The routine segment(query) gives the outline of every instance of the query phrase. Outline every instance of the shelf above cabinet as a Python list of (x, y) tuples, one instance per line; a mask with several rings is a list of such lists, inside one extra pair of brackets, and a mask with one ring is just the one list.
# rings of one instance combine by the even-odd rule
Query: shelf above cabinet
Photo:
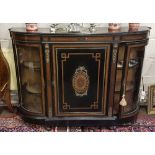
[(38, 62), (24, 61), (23, 64), (23, 66), (28, 68), (31, 69), (36, 70), (40, 70), (40, 63)]
[(26, 86), (26, 91), (30, 93), (37, 94), (41, 94), (41, 86), (37, 84), (30, 84)]

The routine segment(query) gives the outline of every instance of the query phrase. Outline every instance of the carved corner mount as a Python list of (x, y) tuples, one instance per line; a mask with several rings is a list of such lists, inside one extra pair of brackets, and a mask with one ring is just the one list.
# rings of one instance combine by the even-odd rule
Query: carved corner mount
[(46, 63), (49, 63), (50, 62), (50, 58), (49, 54), (50, 56), (49, 45), (47, 44), (45, 44), (45, 53), (46, 59)]
[(113, 46), (113, 56), (112, 57), (113, 63), (116, 63), (117, 59), (117, 54), (118, 48), (118, 44), (115, 43)]

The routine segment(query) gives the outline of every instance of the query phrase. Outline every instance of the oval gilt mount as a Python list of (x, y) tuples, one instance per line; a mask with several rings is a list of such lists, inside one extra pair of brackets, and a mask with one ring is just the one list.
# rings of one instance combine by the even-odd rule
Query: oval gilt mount
[(87, 93), (89, 86), (90, 81), (89, 83), (89, 77), (87, 71), (84, 66), (79, 66), (75, 71), (75, 72), (72, 79), (72, 85), (75, 92), (75, 95), (78, 96), (82, 97), (83, 96), (87, 95)]

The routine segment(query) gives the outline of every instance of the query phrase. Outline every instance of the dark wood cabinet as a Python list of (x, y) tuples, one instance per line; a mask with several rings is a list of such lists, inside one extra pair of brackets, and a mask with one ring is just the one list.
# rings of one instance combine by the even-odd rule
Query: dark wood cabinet
[[(98, 122), (103, 123), (108, 120), (114, 121), (131, 118), (137, 115), (139, 106), (138, 101), (139, 90), (145, 47), (148, 42), (149, 27), (142, 27), (137, 31), (129, 31), (127, 27), (123, 27), (120, 32), (108, 32), (108, 28), (97, 28), (94, 33), (89, 32), (89, 29), (84, 28), (78, 33), (61, 32), (51, 33), (49, 29), (40, 29), (36, 32), (26, 32), (24, 28), (14, 28), (10, 29), (10, 33), (12, 40), (14, 52), (17, 76), (19, 97), (19, 109), (24, 118), (27, 118), (34, 121), (41, 120), (59, 125), (71, 125), (80, 124), (89, 125), (93, 123), (97, 124)], [(121, 101), (123, 99), (126, 103), (123, 105)]]

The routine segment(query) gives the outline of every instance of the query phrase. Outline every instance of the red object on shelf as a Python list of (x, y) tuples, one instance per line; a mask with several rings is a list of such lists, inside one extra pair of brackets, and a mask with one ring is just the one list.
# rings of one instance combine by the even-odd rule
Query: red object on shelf
[(137, 31), (139, 29), (140, 25), (140, 23), (129, 23), (129, 31)]
[(38, 29), (37, 23), (26, 23), (26, 30), (31, 32), (39, 30)]

